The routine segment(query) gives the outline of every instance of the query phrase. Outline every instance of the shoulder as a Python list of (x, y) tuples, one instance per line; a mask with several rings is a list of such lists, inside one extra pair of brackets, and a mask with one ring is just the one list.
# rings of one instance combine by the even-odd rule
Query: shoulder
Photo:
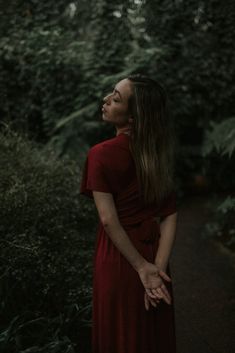
[(118, 136), (115, 136), (115, 137), (105, 140), (91, 147), (88, 152), (88, 156), (92, 158), (93, 157), (105, 159), (107, 157), (111, 157), (118, 153), (120, 156), (121, 151), (129, 151), (129, 149), (128, 145), (125, 140)]

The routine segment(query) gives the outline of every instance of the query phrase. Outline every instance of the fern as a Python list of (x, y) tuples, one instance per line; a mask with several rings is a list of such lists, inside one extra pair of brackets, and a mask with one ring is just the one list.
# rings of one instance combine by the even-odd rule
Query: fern
[(205, 139), (203, 147), (203, 155), (206, 156), (212, 153), (214, 150), (222, 156), (227, 155), (230, 159), (234, 153), (235, 149), (235, 117), (231, 117), (219, 123), (216, 123), (212, 121), (210, 123), (212, 129), (206, 131)]

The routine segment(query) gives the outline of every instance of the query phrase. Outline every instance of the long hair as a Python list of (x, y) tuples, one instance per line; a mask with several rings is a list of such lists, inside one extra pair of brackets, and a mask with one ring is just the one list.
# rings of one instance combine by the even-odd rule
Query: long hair
[(167, 97), (164, 88), (157, 82), (145, 76), (137, 74), (126, 77), (132, 82), (133, 92), (129, 101), (129, 107), (133, 117), (132, 132), (130, 142), (130, 149), (135, 163), (138, 183), (140, 187), (142, 200), (146, 205), (154, 203), (158, 205), (164, 200), (173, 189), (174, 157), (174, 136), (167, 112)]

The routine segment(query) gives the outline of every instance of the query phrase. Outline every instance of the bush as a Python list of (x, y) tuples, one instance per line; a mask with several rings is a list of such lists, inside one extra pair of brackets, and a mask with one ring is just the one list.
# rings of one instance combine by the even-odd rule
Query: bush
[(218, 197), (211, 202), (210, 207), (212, 211), (212, 222), (207, 223), (204, 230), (204, 237), (212, 237), (224, 243), (228, 247), (232, 250), (235, 250), (235, 226), (234, 221), (235, 201), (234, 197), (229, 196), (222, 200)]
[(21, 319), (26, 313), (30, 313), (30, 321), (43, 317), (51, 318), (59, 315), (68, 316), (65, 312), (72, 309), (73, 315), (77, 325), (81, 327), (90, 315), (91, 283), (91, 256), (93, 245), (93, 241), (89, 234), (94, 232), (94, 218), (93, 205), (83, 197), (79, 196), (79, 186), (80, 168), (78, 164), (67, 159), (58, 160), (52, 151), (42, 149), (8, 130), (0, 134), (0, 157), (1, 165), (5, 167), (0, 169), (0, 201), (2, 206), (0, 210), (1, 226), (0, 268), (1, 272), (1, 327), (3, 328), (18, 315)]
[(225, 120), (219, 123), (214, 123), (216, 122), (210, 121), (211, 129), (206, 131), (205, 135), (205, 139), (203, 149), (204, 155), (206, 156), (214, 151), (218, 152), (222, 156), (228, 155), (230, 159), (234, 153), (235, 149), (235, 117), (225, 119)]
[[(220, 123), (214, 124), (216, 123), (211, 122), (212, 129), (206, 131), (203, 148), (203, 153), (205, 157), (209, 156), (218, 162), (210, 165), (207, 171), (211, 176), (210, 178), (216, 182), (219, 188), (231, 194), (233, 192), (234, 184), (234, 161), (235, 143), (234, 145), (235, 129), (234, 124), (235, 118), (229, 118)], [(210, 206), (213, 216), (213, 221), (207, 224), (205, 228), (205, 235), (207, 236), (214, 237), (222, 241), (228, 247), (233, 250), (235, 249), (235, 226), (234, 222), (235, 198), (231, 195), (229, 195), (222, 199), (217, 196)]]

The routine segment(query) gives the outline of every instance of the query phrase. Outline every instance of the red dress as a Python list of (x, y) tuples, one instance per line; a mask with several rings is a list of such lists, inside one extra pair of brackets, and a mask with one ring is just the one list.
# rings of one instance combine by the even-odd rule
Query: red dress
[[(144, 306), (144, 288), (137, 273), (115, 246), (110, 238), (105, 232), (101, 222), (99, 222), (94, 260), (93, 288), (92, 335), (92, 353), (175, 353), (174, 301), (170, 306), (161, 300), (157, 308), (151, 307), (147, 312)], [(160, 229), (156, 216), (166, 216), (176, 212), (175, 197), (174, 192), (167, 198), (160, 208), (154, 207), (144, 207), (139, 200), (136, 174), (134, 162), (129, 149), (129, 136), (123, 133), (113, 137), (94, 146), (89, 150), (82, 177), (80, 192), (92, 198), (92, 190), (112, 193), (120, 222), (136, 248), (148, 261), (153, 263), (157, 251), (160, 234)], [(167, 287), (172, 297), (172, 284), (166, 283)], [(166, 271), (170, 276), (169, 266)]]

